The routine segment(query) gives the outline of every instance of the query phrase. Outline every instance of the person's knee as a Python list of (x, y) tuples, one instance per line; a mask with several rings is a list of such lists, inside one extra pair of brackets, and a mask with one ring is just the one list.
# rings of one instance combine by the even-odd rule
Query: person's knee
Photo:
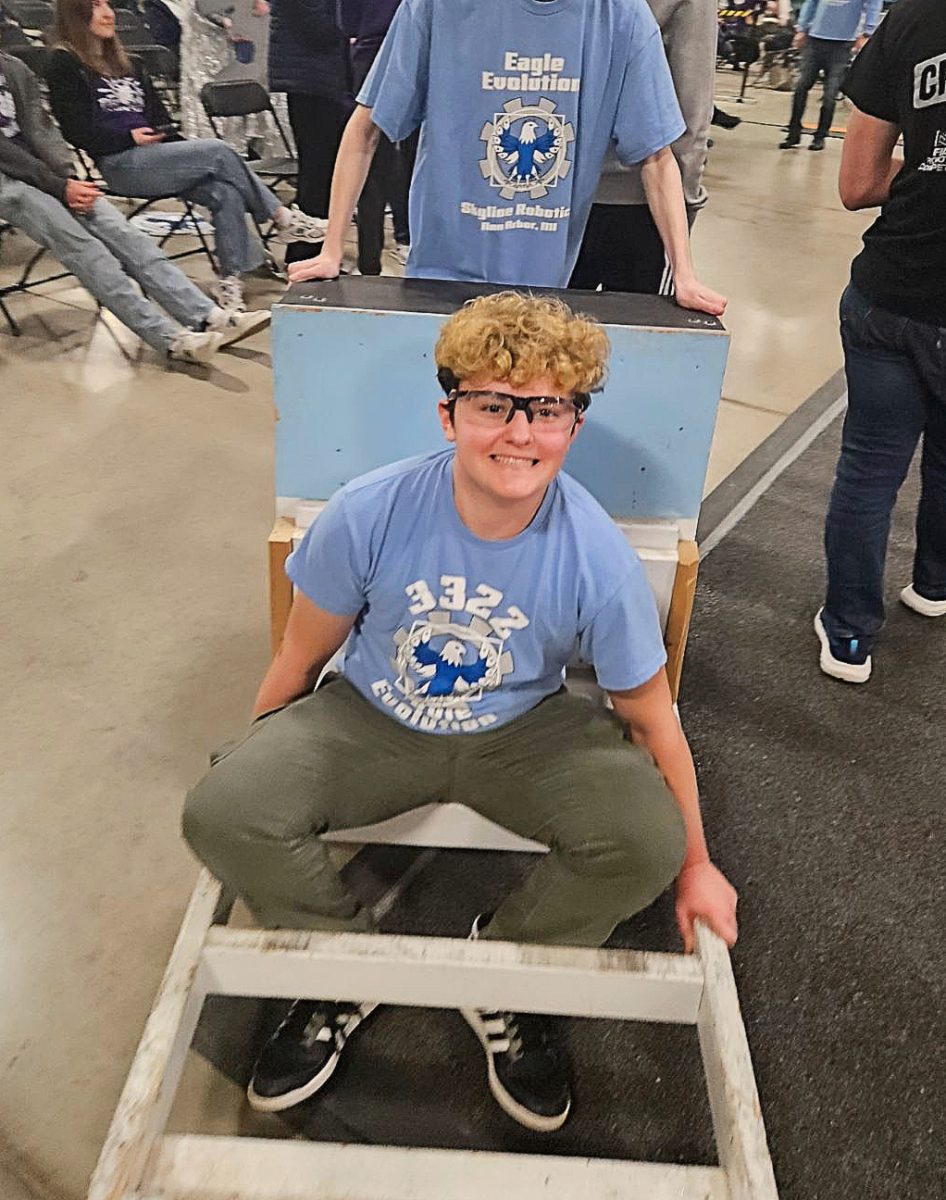
[(219, 844), (225, 836), (233, 832), (233, 806), (227, 789), (221, 785), (219, 776), (212, 768), (186, 796), (181, 825), (183, 837), (197, 856), (203, 860), (207, 857), (207, 848)]
[(686, 839), (684, 823), (677, 802), (661, 780), (654, 785), (645, 802), (625, 804), (600, 831), (594, 832), (570, 852), (573, 862), (583, 874), (605, 881), (632, 877), (647, 885), (645, 889), (656, 896), (675, 879), (681, 868), (685, 853)]
[(219, 178), (231, 180), (238, 177), (246, 172), (246, 166), (240, 156), (226, 143), (217, 139), (208, 140), (208, 151), (214, 170), (215, 175)]

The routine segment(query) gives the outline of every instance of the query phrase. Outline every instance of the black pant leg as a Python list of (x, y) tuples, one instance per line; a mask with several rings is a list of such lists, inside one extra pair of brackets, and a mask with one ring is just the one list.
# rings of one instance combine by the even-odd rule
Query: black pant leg
[(604, 290), (655, 294), (669, 294), (671, 280), (661, 239), (647, 205), (593, 204), (578, 259), (569, 284), (569, 288), (597, 289), (600, 285)]
[[(302, 211), (312, 216), (327, 218), (332, 175), (340, 141), (349, 113), (348, 105), (324, 97), (300, 93), (288, 93), (287, 98), (289, 119), (296, 145), (299, 167), (296, 202)], [(286, 248), (286, 263), (313, 257), (319, 253), (321, 244), (293, 243)]]
[(382, 134), (379, 139), (369, 172), (357, 206), (358, 248), (358, 269), (364, 275), (379, 275), (381, 270), (381, 256), (384, 240), (384, 216), (387, 203), (396, 188), (397, 180), (396, 146)]

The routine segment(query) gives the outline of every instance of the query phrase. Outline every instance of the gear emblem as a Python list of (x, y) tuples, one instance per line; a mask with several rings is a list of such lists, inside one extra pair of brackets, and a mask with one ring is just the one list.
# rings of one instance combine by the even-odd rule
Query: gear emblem
[(504, 104), (502, 112), (494, 114), (493, 120), (485, 123), (479, 137), (485, 148), (485, 155), (479, 162), (482, 177), (499, 190), (499, 195), (506, 201), (526, 192), (531, 199), (540, 199), (569, 174), (572, 164), (567, 155), (575, 136), (574, 128), (556, 109), (555, 102), (543, 97), (533, 104), (524, 104), (521, 98), (515, 98)]

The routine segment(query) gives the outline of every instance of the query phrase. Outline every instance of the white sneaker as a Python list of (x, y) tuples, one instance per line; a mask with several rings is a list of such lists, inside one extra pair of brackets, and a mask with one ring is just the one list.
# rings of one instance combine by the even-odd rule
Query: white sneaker
[(819, 664), (822, 671), (828, 676), (848, 683), (857, 684), (866, 683), (870, 678), (872, 667), (872, 658), (859, 644), (861, 639), (853, 638), (830, 640), (822, 620), (823, 607), (816, 614), (814, 620), (814, 629), (821, 644)]
[(178, 334), (168, 347), (168, 357), (173, 360), (197, 364), (205, 364), (209, 362), (223, 343), (223, 335), (209, 330), (199, 331), (185, 329)]
[(207, 323), (208, 331), (221, 335), (221, 346), (228, 346), (245, 338), (270, 324), (271, 316), (270, 310), (242, 311), (226, 311), (218, 309), (219, 317), (213, 312)]
[(211, 297), (220, 308), (229, 312), (245, 311), (242, 280), (237, 275), (230, 275), (217, 280), (209, 289)]
[(289, 211), (290, 215), (288, 222), (284, 225), (278, 227), (277, 232), (271, 240), (281, 244), (289, 244), (295, 242), (317, 243), (323, 241), (328, 229), (328, 221), (303, 213), (296, 205), (292, 205)]
[(929, 600), (914, 590), (912, 583), (903, 589), (900, 594), (900, 599), (902, 603), (914, 611), (924, 616), (932, 618), (946, 616), (946, 600)]

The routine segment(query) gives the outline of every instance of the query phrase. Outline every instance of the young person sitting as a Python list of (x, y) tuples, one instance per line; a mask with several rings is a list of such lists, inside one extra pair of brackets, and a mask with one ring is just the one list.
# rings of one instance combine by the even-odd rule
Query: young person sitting
[(45, 113), (36, 76), (19, 60), (0, 52), (0, 218), (23, 231), (53, 254), (98, 301), (162, 355), (187, 362), (203, 363), (209, 360), (220, 346), (240, 339), (269, 322), (269, 312), (233, 313), (222, 310), (165, 257), (152, 238), (134, 228), (101, 194), (95, 184), (75, 179), (71, 151)]
[(680, 172), (670, 146), (685, 130), (657, 23), (643, 0), (403, 0), (346, 127), (333, 179), (328, 231), (319, 257), (291, 265), (290, 282), (333, 277), (339, 273), (347, 227), (381, 134), (396, 142), (420, 127), (421, 137), (410, 195), (411, 249), (407, 264), (408, 276), (562, 288), (568, 286), (608, 148), (624, 165), (640, 164), (644, 192), (673, 271), (678, 304), (721, 316), (727, 301), (697, 280), (690, 255), (688, 222)]
[(109, 187), (120, 194), (148, 199), (179, 195), (210, 209), (213, 219), (216, 251), (221, 277), (213, 288), (213, 296), (224, 309), (243, 309), (242, 275), (264, 262), (263, 249), (247, 228), (247, 213), (260, 223), (273, 219), (277, 227), (277, 242), (322, 242), (324, 223), (286, 206), (261, 183), (236, 152), (219, 139), (184, 139), (178, 134), (142, 63), (127, 54), (115, 29), (115, 15), (107, 0), (58, 0), (56, 26), (57, 49), (52, 54), (47, 73), (50, 102), (64, 135), (73, 145), (90, 154)]
[[(432, 801), (455, 801), (550, 849), (525, 882), (474, 927), (474, 936), (528, 943), (600, 946), (619, 923), (651, 903), (676, 878), (678, 922), (687, 950), (693, 949), (693, 922), (701, 916), (731, 945), (736, 939), (735, 891), (708, 858), (692, 759), (672, 705), (655, 602), (640, 561), (612, 520), (585, 489), (560, 470), (605, 368), (608, 344), (602, 328), (556, 301), (506, 292), (479, 298), (455, 314), (443, 328), (434, 357), (445, 394), (437, 410), (449, 450), (385, 467), (354, 480), (337, 492), (289, 560), (287, 571), (297, 588), (284, 640), (259, 689), (252, 726), (237, 746), (222, 754), (186, 800), (184, 836), (215, 876), (245, 900), (262, 926), (367, 932), (372, 919), (340, 882), (320, 833), (375, 822)], [(544, 1016), (468, 1010), (462, 1013), (485, 1047), (493, 1096), (510, 1116), (534, 1131), (561, 1127), (571, 1106), (568, 1065)], [(261, 1053), (248, 1091), (258, 1109), (282, 1110), (313, 1094), (329, 1079), (347, 1038), (374, 1006), (333, 999), (300, 1001)], [(613, 701), (613, 713), (568, 692), (563, 673), (576, 645)], [(313, 690), (323, 668), (348, 638), (341, 672)]]

